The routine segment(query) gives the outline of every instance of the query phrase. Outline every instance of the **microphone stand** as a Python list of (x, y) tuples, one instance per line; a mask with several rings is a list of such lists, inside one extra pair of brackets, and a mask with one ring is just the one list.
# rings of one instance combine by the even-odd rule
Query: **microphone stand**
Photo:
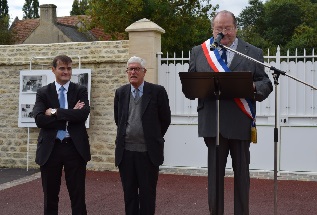
[[(317, 88), (288, 74), (287, 73), (272, 66), (270, 66), (264, 63), (253, 58), (243, 54), (222, 44), (219, 44), (218, 46), (222, 48), (224, 48), (233, 52), (248, 59), (264, 66), (268, 68), (274, 72), (272, 74), (273, 76), (275, 88), (275, 117), (274, 138), (274, 215), (277, 215), (277, 153), (278, 149), (277, 145), (278, 141), (278, 137), (277, 116), (277, 91), (278, 79), (280, 75), (283, 75), (288, 77), (305, 85), (315, 90), (317, 90)], [(215, 47), (211, 47), (212, 50)], [(215, 45), (212, 46), (216, 46), (217, 44)]]

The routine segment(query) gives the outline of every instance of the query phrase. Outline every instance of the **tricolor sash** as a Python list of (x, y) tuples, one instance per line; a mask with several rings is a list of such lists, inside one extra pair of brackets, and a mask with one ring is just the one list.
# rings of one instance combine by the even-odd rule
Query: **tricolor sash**
[[(213, 37), (207, 40), (201, 45), (205, 56), (210, 66), (213, 70), (215, 72), (232, 72), (229, 68), (225, 63), (221, 57), (218, 50), (216, 48), (214, 51), (210, 51), (210, 46), (213, 42)], [(235, 102), (242, 111), (244, 113), (250, 118), (252, 119), (252, 123), (250, 127), (255, 128), (256, 124), (255, 123), (255, 112), (253, 108), (252, 107), (252, 103), (250, 99), (240, 98), (234, 98)]]

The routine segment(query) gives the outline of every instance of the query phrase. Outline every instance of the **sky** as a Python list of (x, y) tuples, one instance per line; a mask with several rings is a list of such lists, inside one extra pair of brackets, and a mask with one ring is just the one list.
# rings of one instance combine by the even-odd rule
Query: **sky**
[[(65, 16), (69, 16), (71, 11), (72, 7), (73, 0), (60, 0), (56, 1), (52, 0), (39, 0), (39, 5), (48, 4), (53, 4), (57, 6), (57, 16), (60, 17)], [(17, 17), (21, 20), (23, 17), (23, 13), (22, 8), (25, 2), (25, 0), (8, 0), (9, 12), (10, 17), (12, 20), (10, 21), (12, 21)]]
[[(217, 10), (228, 10), (232, 12), (237, 16), (238, 16), (243, 9), (247, 6), (248, 6), (248, 0), (212, 0), (209, 2), (214, 5), (219, 4), (219, 9)], [(46, 4), (55, 4), (57, 7), (57, 16), (60, 17), (65, 16), (69, 16), (71, 11), (72, 7), (73, 0), (61, 0), (57, 1), (49, 0), (39, 0), (39, 5)], [(23, 16), (22, 8), (25, 2), (25, 0), (8, 0), (9, 12), (9, 14), (11, 18), (11, 23), (17, 16), (20, 20), (24, 17)]]

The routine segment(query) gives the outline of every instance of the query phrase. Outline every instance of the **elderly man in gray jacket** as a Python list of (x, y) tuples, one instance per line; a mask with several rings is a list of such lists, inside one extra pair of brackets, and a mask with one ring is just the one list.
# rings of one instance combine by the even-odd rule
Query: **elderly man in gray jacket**
[(220, 42), (224, 45), (262, 62), (264, 61), (262, 50), (249, 44), (237, 37), (237, 22), (235, 17), (230, 11), (220, 11), (212, 18), (213, 37), (209, 39), (201, 45), (197, 46), (192, 49), (190, 59), (189, 72), (225, 72), (248, 71), (252, 72), (254, 91), (254, 99), (249, 101), (242, 99), (230, 99), (220, 100), (219, 117), (220, 126), (219, 131), (219, 143), (218, 150), (216, 150), (216, 138), (217, 134), (216, 123), (216, 100), (211, 98), (198, 99), (198, 130), (199, 136), (204, 138), (205, 143), (208, 148), (208, 195), (209, 209), (211, 214), (221, 215), (224, 214), (224, 180), (226, 163), (229, 152), (232, 158), (232, 165), (234, 172), (234, 215), (245, 215), (249, 214), (249, 195), (250, 179), (249, 172), (250, 154), (249, 150), (251, 139), (251, 129), (255, 130), (255, 113), (256, 101), (262, 101), (268, 97), (273, 88), (272, 84), (264, 70), (264, 66), (232, 52), (219, 47), (212, 51), (210, 49), (210, 45), (220, 32), (225, 35)]

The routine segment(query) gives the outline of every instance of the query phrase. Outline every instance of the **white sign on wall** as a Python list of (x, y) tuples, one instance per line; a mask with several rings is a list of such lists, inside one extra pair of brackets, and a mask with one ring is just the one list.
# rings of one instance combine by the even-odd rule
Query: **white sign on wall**
[[(37, 127), (32, 113), (36, 98), (36, 93), (38, 89), (46, 85), (55, 81), (55, 76), (52, 70), (21, 70), (20, 73), (20, 82), (19, 105), (19, 110), (18, 127)], [(71, 81), (78, 84), (86, 86), (88, 91), (88, 98), (90, 102), (91, 82), (91, 69), (73, 69), (72, 74)], [(90, 118), (89, 115), (85, 125), (89, 129), (89, 120)]]

